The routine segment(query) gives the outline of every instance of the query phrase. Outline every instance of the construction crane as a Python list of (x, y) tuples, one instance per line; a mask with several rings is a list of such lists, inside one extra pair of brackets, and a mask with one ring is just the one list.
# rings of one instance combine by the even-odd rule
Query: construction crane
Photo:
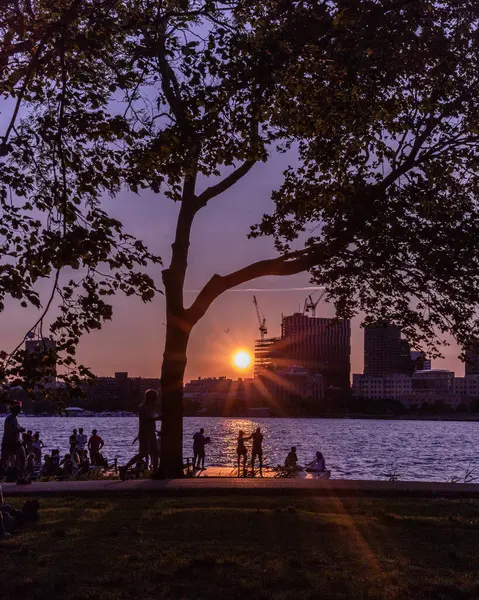
[(311, 311), (313, 318), (316, 316), (316, 308), (319, 303), (326, 293), (326, 290), (323, 290), (320, 295), (316, 301), (313, 301), (312, 295), (309, 295), (305, 300), (303, 313), (307, 313)]
[(253, 296), (253, 302), (255, 306), (257, 316), (258, 320), (259, 329), (261, 340), (264, 340), (265, 336), (267, 335), (266, 318), (261, 314), (256, 297), (257, 296)]

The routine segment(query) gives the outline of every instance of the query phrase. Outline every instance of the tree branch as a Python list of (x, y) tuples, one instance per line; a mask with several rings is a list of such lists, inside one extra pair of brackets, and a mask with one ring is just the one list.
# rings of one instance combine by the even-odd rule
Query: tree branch
[(157, 53), (158, 64), (161, 77), (161, 84), (162, 90), (175, 117), (180, 126), (188, 128), (188, 121), (186, 111), (181, 95), (177, 78), (173, 69), (167, 59), (166, 36), (167, 18), (160, 25), (157, 31), (158, 52)]
[(214, 274), (203, 288), (189, 309), (185, 311), (186, 318), (192, 327), (202, 318), (214, 300), (226, 291), (254, 279), (265, 276), (284, 276), (296, 274), (305, 271), (318, 264), (325, 256), (325, 250), (317, 246), (289, 253), (273, 259), (262, 260), (224, 276)]
[(55, 30), (60, 25), (67, 26), (77, 13), (76, 12), (81, 5), (81, 0), (75, 0), (64, 16), (59, 21), (55, 21), (49, 25), (41, 39), (36, 50), (27, 67), (24, 80), (20, 89), (14, 109), (13, 113), (2, 140), (2, 145), (6, 145), (8, 141), (10, 134), (14, 127), (19, 113), (20, 107), (23, 101), (27, 88), (34, 73), (35, 68), (39, 63), (42, 52), (47, 42)]
[(253, 159), (244, 162), (241, 166), (236, 169), (217, 184), (209, 187), (198, 196), (197, 201), (200, 209), (206, 205), (208, 201), (226, 191), (238, 182), (243, 177), (247, 174), (256, 163), (257, 161)]
[[(255, 158), (251, 158), (245, 161), (236, 169), (217, 184), (209, 187), (200, 194), (197, 199), (198, 208), (202, 208), (213, 198), (223, 193), (236, 184), (239, 180), (245, 176), (258, 161), (256, 155)], [(252, 94), (251, 109), (252, 111), (250, 129), (251, 149), (254, 152), (258, 150), (260, 139), (258, 113), (263, 91), (263, 85), (252, 90)]]

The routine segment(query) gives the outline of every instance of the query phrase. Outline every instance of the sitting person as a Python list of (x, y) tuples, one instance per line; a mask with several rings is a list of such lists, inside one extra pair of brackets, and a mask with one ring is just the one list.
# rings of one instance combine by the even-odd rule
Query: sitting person
[(5, 481), (11, 483), (17, 481), (19, 477), (19, 471), (18, 467), (14, 464), (11, 464), (6, 467), (5, 474)]
[(306, 470), (306, 471), (313, 472), (325, 472), (326, 470), (325, 460), (322, 453), (318, 451), (317, 453), (316, 451), (316, 457), (312, 462), (307, 465)]
[(56, 449), (52, 450), (51, 458), (52, 474), (55, 475), (59, 475), (61, 474), (60, 463), (60, 453), (59, 449)]
[(107, 460), (101, 452), (98, 452), (96, 456), (96, 466), (105, 469), (109, 468), (108, 467), (108, 462)]
[(60, 467), (64, 467), (62, 469), (62, 476), (66, 477), (70, 477), (73, 474), (75, 466), (75, 463), (71, 455), (72, 454), (66, 454), (64, 458), (60, 463)]
[(296, 452), (296, 448), (297, 447), (293, 446), (287, 456), (284, 465), (286, 470), (291, 471), (295, 471), (303, 469), (297, 465), (298, 460)]
[(21, 511), (17, 510), (9, 504), (5, 504), (2, 491), (0, 486), (0, 539), (8, 539), (13, 531), (15, 529), (28, 522), (34, 522), (38, 520), (38, 514), (39, 504), (36, 499), (26, 501)]
[(88, 471), (90, 468), (91, 463), (90, 462), (88, 450), (85, 449), (81, 455), (80, 456), (80, 466), (82, 469), (82, 471)]
[(51, 477), (53, 474), (53, 470), (52, 459), (50, 455), (46, 454), (44, 459), (44, 463), (42, 468), (41, 471), (41, 476), (44, 477)]

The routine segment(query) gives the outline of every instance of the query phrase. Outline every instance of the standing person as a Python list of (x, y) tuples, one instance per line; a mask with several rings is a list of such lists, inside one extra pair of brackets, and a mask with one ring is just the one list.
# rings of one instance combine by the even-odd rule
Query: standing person
[(25, 449), (20, 436), (26, 430), (19, 425), (18, 416), (21, 411), (21, 404), (16, 404), (10, 407), (10, 414), (5, 418), (4, 427), (4, 431), (1, 448), (0, 471), (3, 470), (7, 463), (12, 458), (16, 460), (16, 466), (18, 470), (18, 484), (24, 484), (30, 482), (24, 478), (25, 464), (26, 460)]
[(142, 459), (146, 459), (151, 455), (153, 471), (156, 473), (158, 469), (158, 450), (155, 421), (161, 420), (161, 417), (156, 417), (154, 407), (159, 397), (155, 389), (150, 389), (145, 392), (144, 400), (139, 406), (138, 412), (139, 422), (139, 431), (138, 435), (139, 443), (139, 451), (126, 465), (119, 468), (120, 479), (124, 480), (126, 477), (126, 472), (133, 464), (137, 463)]
[(42, 459), (42, 448), (45, 446), (40, 438), (40, 436), (39, 432), (35, 432), (33, 436), (33, 438), (32, 451), (35, 457), (35, 461), (37, 465), (41, 465)]
[(87, 436), (84, 432), (84, 428), (79, 428), (76, 443), (76, 453), (78, 458), (78, 462), (81, 463), (85, 448), (86, 448), (88, 440)]
[(255, 458), (258, 457), (259, 463), (260, 476), (262, 477), (262, 460), (263, 454), (262, 445), (264, 437), (259, 426), (252, 435), (248, 439), (253, 439), (252, 452), (252, 458), (251, 463), (253, 476), (254, 476), (254, 472)]
[(22, 434), (22, 440), (25, 450), (27, 458), (32, 452), (33, 438), (33, 433), (30, 429), (28, 431)]
[(69, 454), (72, 456), (76, 455), (76, 449), (77, 439), (78, 433), (77, 435), (77, 430), (78, 429), (74, 428), (72, 434), (69, 438)]
[(27, 458), (25, 471), (25, 475), (27, 478), (31, 479), (34, 474), (35, 470), (35, 457), (33, 453), (30, 453)]
[(239, 478), (240, 474), (240, 466), (241, 458), (243, 461), (243, 475), (246, 476), (247, 449), (245, 445), (245, 441), (251, 438), (244, 438), (245, 434), (244, 431), (240, 430), (237, 440), (237, 453), (238, 475)]
[(99, 457), (100, 451), (104, 447), (104, 442), (98, 434), (97, 429), (93, 429), (92, 434), (88, 442), (88, 449), (90, 452), (90, 457), (92, 466), (101, 466)]
[(194, 461), (193, 468), (200, 468), (200, 460), (202, 464), (202, 468), (204, 470), (206, 437), (204, 435), (204, 428), (201, 428), (199, 432), (196, 432), (193, 436), (193, 445)]

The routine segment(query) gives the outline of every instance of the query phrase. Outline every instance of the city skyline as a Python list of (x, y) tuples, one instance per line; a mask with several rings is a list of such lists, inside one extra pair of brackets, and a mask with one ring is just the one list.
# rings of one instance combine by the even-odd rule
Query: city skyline
[[(116, 317), (101, 330), (84, 337), (80, 343), (78, 355), (79, 360), (90, 366), (97, 377), (113, 377), (115, 372), (128, 371), (131, 376), (144, 378), (159, 377), (163, 347), (163, 337), (155, 344), (155, 334), (162, 333), (161, 314), (157, 315), (158, 323), (151, 322), (152, 314), (158, 303), (159, 295), (152, 303), (144, 305), (137, 299), (124, 298), (118, 303)], [(199, 325), (191, 340), (190, 354), (185, 381), (189, 381), (197, 378), (226, 376), (234, 379), (238, 377), (253, 377), (254, 363), (247, 369), (238, 369), (233, 365), (232, 356), (237, 349), (244, 349), (254, 356), (254, 341), (259, 338), (258, 326), (251, 293), (242, 292), (228, 294), (219, 299)], [(265, 290), (262, 294), (255, 290), (262, 311), (268, 318), (267, 307), (272, 315), (267, 321), (269, 337), (281, 336), (281, 314), (287, 315), (302, 311), (302, 301), (308, 292), (297, 290), (286, 291), (283, 285), (280, 292)], [(364, 372), (364, 331), (360, 326), (360, 318), (353, 318), (351, 324), (351, 374)], [(465, 364), (456, 357), (459, 351), (455, 343), (443, 349), (448, 353), (444, 359), (433, 359), (433, 368), (446, 368), (463, 377)], [(321, 302), (317, 309), (317, 316), (328, 317), (333, 315), (332, 307)], [(239, 313), (232, 314), (228, 309), (233, 304), (239, 309)], [(132, 345), (126, 349), (122, 343), (125, 335)], [(130, 312), (136, 303), (139, 312), (134, 316)], [(87, 362), (89, 355), (95, 360), (95, 364)], [(129, 316), (130, 322), (125, 326), (125, 316)], [(108, 353), (111, 344), (116, 352)], [(278, 295), (282, 298), (283, 305), (278, 303)], [(207, 352), (199, 351), (197, 347), (206, 348)], [(142, 354), (141, 344), (147, 341)], [(143, 310), (148, 313), (147, 317), (141, 315)], [(292, 310), (282, 310), (283, 306)], [(158, 365), (155, 372), (155, 359)], [(235, 318), (238, 322), (235, 327)]]
[[(271, 193), (282, 182), (282, 171), (295, 161), (295, 154), (275, 155), (267, 163), (255, 165), (246, 181), (240, 182), (225, 194), (221, 202), (199, 214), (192, 235), (192, 247), (185, 289), (186, 302), (191, 303), (201, 288), (213, 273), (223, 274), (266, 256), (275, 256), (272, 239), (246, 239), (250, 226), (259, 221), (263, 214), (272, 210)], [(234, 377), (241, 373), (231, 364), (231, 354), (241, 346), (254, 353), (254, 341), (259, 335), (253, 300), (254, 293), (267, 320), (268, 336), (281, 335), (281, 314), (301, 313), (306, 298), (316, 286), (310, 282), (308, 272), (286, 277), (263, 277), (219, 297), (194, 330), (190, 342), (185, 380), (218, 375)], [(111, 300), (114, 308), (113, 319), (101, 329), (83, 337), (78, 348), (78, 360), (91, 368), (97, 376), (111, 375), (116, 371), (129, 371), (134, 376), (155, 377), (160, 373), (164, 342), (165, 300), (159, 292), (152, 302), (145, 304), (137, 297), (126, 297), (120, 293)], [(160, 255), (164, 265), (169, 264), (172, 234), (179, 208), (165, 198), (160, 198), (145, 189), (138, 195), (124, 189), (117, 199), (104, 198), (103, 205), (113, 216), (123, 222), (126, 230), (144, 240), (152, 251)], [(14, 349), (39, 316), (34, 308), (21, 308), (17, 302), (7, 299), (2, 317), (2, 349)], [(351, 355), (351, 373), (363, 372), (363, 335), (359, 328), (360, 319), (352, 319)], [(458, 358), (459, 350), (454, 342), (444, 349), (445, 358), (433, 361), (436, 366), (462, 373), (464, 366)], [(333, 317), (333, 308), (321, 301), (317, 308), (317, 316)], [(161, 291), (161, 264), (147, 269)], [(49, 280), (39, 283), (43, 299), (47, 298), (51, 290)], [(51, 321), (56, 313), (53, 309), (46, 323)], [(254, 372), (252, 366), (250, 371), (242, 372), (245, 377)], [(206, 188), (207, 180), (203, 178), (202, 185)], [(128, 348), (123, 342), (128, 339)]]

